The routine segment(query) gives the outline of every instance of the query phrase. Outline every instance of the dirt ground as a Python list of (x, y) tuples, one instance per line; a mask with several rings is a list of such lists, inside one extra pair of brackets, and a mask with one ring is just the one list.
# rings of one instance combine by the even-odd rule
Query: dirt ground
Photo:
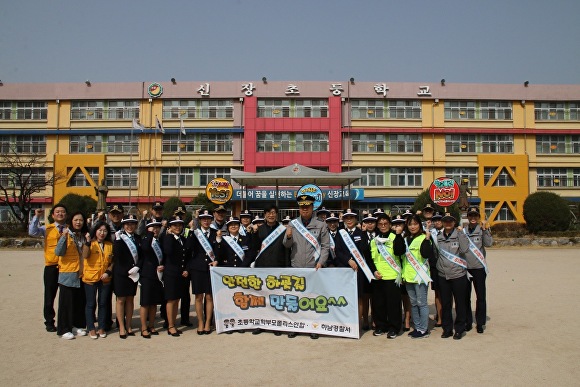
[[(459, 341), (440, 338), (441, 328), (433, 328), (430, 338), (415, 341), (404, 335), (394, 340), (372, 336), (372, 331), (364, 332), (359, 340), (328, 337), (312, 340), (306, 335), (292, 339), (267, 333), (256, 336), (249, 333), (198, 336), (192, 327), (179, 338), (168, 336), (164, 330), (148, 341), (136, 335), (120, 341), (116, 330), (104, 339), (92, 340), (85, 336), (68, 341), (44, 330), (42, 312), (43, 287), (42, 283), (43, 261), (42, 252), (37, 250), (1, 250), (0, 295), (0, 352), (4, 358), (0, 363), (0, 385), (110, 386), (147, 383), (152, 385), (259, 386), (318, 385), (322, 386), (385, 385), (527, 385), (577, 385), (580, 377), (580, 337), (578, 333), (580, 309), (576, 298), (580, 273), (575, 267), (580, 257), (580, 249), (489, 249), (488, 258), (491, 272), (488, 278), (488, 322), (485, 334), (477, 334), (474, 329)], [(133, 322), (134, 330), (139, 326), (137, 310)], [(433, 295), (430, 291), (429, 302), (433, 317)]]

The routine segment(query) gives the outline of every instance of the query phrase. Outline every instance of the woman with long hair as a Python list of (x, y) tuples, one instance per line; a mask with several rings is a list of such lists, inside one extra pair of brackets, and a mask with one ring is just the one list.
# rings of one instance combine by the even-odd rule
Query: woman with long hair
[(85, 298), (81, 281), (83, 271), (82, 250), (84, 244), (89, 238), (85, 215), (80, 212), (75, 212), (70, 218), (68, 226), (64, 229), (55, 249), (55, 253), (59, 260), (59, 274), (58, 278), (59, 288), (58, 316), (57, 321), (57, 334), (64, 339), (74, 339), (75, 336), (86, 336), (85, 303)]
[[(84, 284), (86, 300), (85, 312), (85, 316), (90, 339), (105, 338), (107, 335), (105, 329), (106, 306), (111, 290), (113, 247), (110, 235), (110, 226), (105, 222), (99, 221), (94, 226), (90, 233), (90, 239), (85, 242), (83, 249), (84, 266), (82, 279)], [(96, 332), (94, 314), (95, 309), (98, 304), (97, 314), (98, 332)]]
[(163, 254), (161, 246), (160, 236), (162, 223), (152, 219), (146, 226), (146, 233), (141, 240), (142, 256), (138, 264), (140, 271), (140, 308), (141, 336), (148, 339), (153, 335), (159, 335), (154, 326), (155, 317), (157, 310), (157, 305), (163, 304), (164, 298), (164, 292), (162, 278), (164, 268), (163, 263)]
[(412, 338), (425, 338), (429, 336), (428, 324), (429, 318), (429, 308), (427, 302), (428, 285), (431, 280), (429, 273), (429, 259), (433, 253), (430, 238), (430, 233), (423, 230), (422, 221), (418, 215), (412, 213), (405, 222), (409, 235), (404, 237), (402, 235), (403, 227), (400, 222), (395, 224), (395, 230), (396, 236), (393, 243), (393, 250), (395, 254), (404, 256), (402, 277), (411, 303), (411, 314), (415, 330), (409, 334)]

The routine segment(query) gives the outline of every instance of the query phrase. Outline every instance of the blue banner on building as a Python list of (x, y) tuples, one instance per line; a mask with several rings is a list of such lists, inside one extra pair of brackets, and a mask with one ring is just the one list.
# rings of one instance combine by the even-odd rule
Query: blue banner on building
[[(339, 189), (322, 189), (323, 201), (342, 200), (355, 200), (359, 201), (364, 199), (364, 188)], [(239, 200), (243, 199), (252, 200), (276, 200), (276, 189), (251, 189), (247, 190), (247, 197), (243, 197), (246, 191), (239, 189), (235, 189), (233, 195), (232, 200)], [(278, 200), (284, 200), (295, 201), (295, 196), (296, 190), (286, 189), (280, 189), (278, 192)]]
[(267, 330), (306, 333), (311, 333), (354, 338), (359, 338), (358, 301), (356, 272), (349, 268), (325, 268), (317, 270), (310, 268), (250, 268), (210, 267), (216, 328), (217, 333), (237, 330), (263, 328)]

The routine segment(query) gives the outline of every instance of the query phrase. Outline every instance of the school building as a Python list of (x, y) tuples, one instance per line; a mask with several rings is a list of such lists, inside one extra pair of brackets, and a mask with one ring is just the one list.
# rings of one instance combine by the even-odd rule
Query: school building
[[(97, 82), (36, 84), (0, 82), (0, 150), (2, 154), (43, 155), (34, 172), (39, 178), (53, 173), (59, 176), (58, 183), (35, 196), (35, 203), (48, 207), (69, 192), (96, 197), (95, 188), (104, 180), (109, 189), (108, 202), (147, 209), (153, 201), (178, 196), (186, 203), (204, 191), (207, 183), (217, 176), (231, 181), (231, 169), (252, 173), (265, 172), (295, 164), (326, 172), (336, 173), (360, 170), (361, 179), (347, 187), (321, 187), (326, 194), (324, 205), (328, 208), (342, 208), (345, 198), (354, 201), (350, 206), (361, 209), (381, 208), (395, 211), (408, 205), (438, 177), (448, 176), (460, 181), (468, 179), (471, 192), (470, 202), (479, 205), (490, 221), (523, 221), (522, 203), (529, 194), (539, 190), (550, 190), (571, 201), (580, 201), (580, 85), (488, 84), (461, 84), (444, 81), (430, 82), (395, 83), (384, 80), (361, 82), (353, 79), (330, 81), (272, 81), (265, 78), (257, 81), (222, 82), (169, 80), (160, 82), (106, 83)], [(273, 199), (274, 187), (241, 187), (232, 180), (235, 189), (232, 208), (239, 209), (242, 192), (251, 208), (260, 208)], [(299, 187), (279, 187), (282, 206), (295, 207), (295, 200), (288, 194)], [(10, 174), (5, 165), (0, 165), (0, 185), (10, 187)]]

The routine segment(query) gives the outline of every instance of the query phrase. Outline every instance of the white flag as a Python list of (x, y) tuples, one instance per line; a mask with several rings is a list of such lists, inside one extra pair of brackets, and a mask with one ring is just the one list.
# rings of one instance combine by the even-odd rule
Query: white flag
[(144, 127), (142, 125), (141, 126), (135, 117), (132, 124), (133, 128), (133, 129), (140, 130), (142, 133), (144, 129)]
[(183, 119), (180, 119), (180, 129), (182, 134), (185, 135), (186, 135), (186, 131), (184, 127)]
[(156, 127), (160, 132), (164, 134), (165, 132), (164, 128), (163, 128), (162, 124), (156, 116)]

